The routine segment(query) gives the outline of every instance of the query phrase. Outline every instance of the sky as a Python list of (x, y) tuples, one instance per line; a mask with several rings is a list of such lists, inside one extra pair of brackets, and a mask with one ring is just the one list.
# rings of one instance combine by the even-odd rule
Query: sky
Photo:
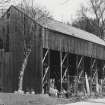
[[(82, 5), (86, 5), (88, 2), (88, 0), (33, 0), (33, 1), (32, 3), (32, 0), (26, 0), (29, 5), (29, 2), (31, 6), (32, 4), (33, 3), (33, 6), (38, 6), (42, 8), (46, 8), (50, 13), (56, 20), (66, 22), (70, 22), (70, 23), (77, 18), (78, 10), (80, 10), (80, 6)], [(21, 2), (21, 0), (10, 0), (13, 2), (10, 4), (15, 4), (13, 3), (17, 4)], [(4, 0), (0, 0), (0, 2), (2, 1)], [(4, 6), (5, 8), (5, 5)]]
[(41, 5), (39, 6), (46, 7), (48, 9), (51, 14), (52, 15), (53, 15), (55, 19), (60, 20), (58, 21), (69, 22), (67, 21), (71, 22), (75, 19), (77, 18), (78, 10), (80, 10), (80, 6), (82, 5), (86, 5), (88, 2), (88, 0), (35, 0), (34, 4)]

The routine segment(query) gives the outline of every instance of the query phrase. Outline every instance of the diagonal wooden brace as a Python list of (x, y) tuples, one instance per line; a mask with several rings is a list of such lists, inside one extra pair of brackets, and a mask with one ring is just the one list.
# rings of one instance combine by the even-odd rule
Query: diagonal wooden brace
[(69, 64), (67, 68), (66, 68), (63, 76), (62, 79), (63, 80), (66, 75), (67, 72), (70, 65)]
[(79, 77), (79, 81), (83, 73), (83, 69), (80, 73)]
[(65, 54), (64, 59), (63, 57), (62, 64), (63, 64), (68, 55), (69, 54)]
[(95, 58), (91, 67), (92, 69), (94, 66), (96, 61)]
[(83, 56), (82, 56), (77, 66), (77, 68), (78, 70), (83, 59)]
[(49, 49), (48, 49), (45, 54), (44, 58), (43, 58), (42, 62), (43, 64), (45, 60), (47, 55), (48, 55)]
[(92, 83), (94, 79), (97, 72), (97, 70), (96, 70), (93, 76), (92, 81)]
[(46, 76), (49, 69), (49, 66), (48, 66), (45, 71), (45, 73), (43, 77), (42, 82), (43, 83)]

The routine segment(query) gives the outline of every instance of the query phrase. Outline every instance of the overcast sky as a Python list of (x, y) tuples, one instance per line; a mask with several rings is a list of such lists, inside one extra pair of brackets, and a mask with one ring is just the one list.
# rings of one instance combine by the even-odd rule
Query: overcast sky
[[(64, 21), (65, 22), (69, 21), (70, 22), (76, 18), (77, 11), (81, 8), (80, 7), (82, 4), (85, 5), (87, 4), (88, 0), (33, 0), (33, 3), (33, 4), (41, 7), (44, 8), (48, 9), (52, 16), (56, 19), (60, 21)], [(11, 0), (13, 5), (15, 1), (17, 3), (21, 1), (22, 0)], [(32, 0), (26, 0), (28, 4), (29, 2), (31, 5), (32, 1)], [(4, 1), (2, 0), (0, 0), (0, 1)], [(5, 5), (4, 6), (5, 8)]]
[(76, 18), (77, 11), (81, 8), (80, 7), (82, 4), (85, 5), (88, 3), (88, 0), (35, 0), (35, 2), (39, 5), (43, 7), (44, 6), (48, 9), (55, 18), (60, 21), (66, 21), (64, 22), (71, 21)]

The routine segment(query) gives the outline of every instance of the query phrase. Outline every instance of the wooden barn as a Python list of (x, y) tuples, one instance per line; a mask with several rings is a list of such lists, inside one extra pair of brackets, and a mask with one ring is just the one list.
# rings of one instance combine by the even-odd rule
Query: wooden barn
[[(50, 87), (50, 83), (52, 79), (54, 82), (54, 88), (55, 88), (60, 91), (64, 91), (63, 90), (72, 92), (72, 94), (81, 94), (96, 92), (100, 92), (104, 91), (104, 85), (105, 73), (104, 75), (105, 67), (105, 41), (94, 35), (85, 31), (76, 28), (54, 20), (49, 18), (44, 17), (39, 19), (37, 22), (33, 19), (28, 16), (23, 12), (17, 8), (13, 6), (11, 6), (7, 11), (1, 18), (0, 31), (0, 87), (1, 91), (8, 92), (12, 92), (19, 89), (18, 88), (19, 80), (19, 76), (24, 58), (24, 52), (25, 48), (31, 48), (31, 52), (29, 56), (25, 70), (23, 81), (23, 90), (25, 91), (32, 89), (38, 94), (43, 92), (43, 88), (47, 85), (46, 90), (48, 92)], [(25, 40), (26, 44), (23, 44)], [(102, 88), (100, 90), (98, 86)]]

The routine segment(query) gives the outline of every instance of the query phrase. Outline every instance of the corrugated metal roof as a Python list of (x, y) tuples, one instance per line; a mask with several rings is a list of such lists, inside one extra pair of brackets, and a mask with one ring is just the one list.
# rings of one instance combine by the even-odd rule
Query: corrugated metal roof
[(39, 19), (38, 22), (38, 23), (47, 28), (53, 30), (66, 34), (72, 36), (82, 39), (95, 43), (102, 45), (104, 45), (105, 47), (105, 41), (101, 39), (95, 35), (85, 31), (78, 28), (73, 27), (69, 25), (63, 23), (49, 18), (44, 17), (44, 18)]

